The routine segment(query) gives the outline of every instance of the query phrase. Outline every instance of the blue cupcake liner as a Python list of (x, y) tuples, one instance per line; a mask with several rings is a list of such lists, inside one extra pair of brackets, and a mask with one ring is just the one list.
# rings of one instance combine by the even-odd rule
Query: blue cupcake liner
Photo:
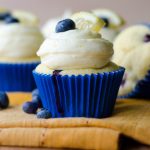
[(8, 63), (0, 63), (0, 91), (13, 92), (20, 91), (27, 92), (31, 91), (36, 88), (36, 85), (33, 77), (32, 72), (39, 63), (40, 62), (36, 62), (32, 63), (16, 63), (12, 64)]
[(120, 68), (119, 70), (111, 72), (99, 74), (83, 75), (85, 76), (79, 75), (75, 76), (75, 75), (70, 76), (66, 75), (62, 76), (63, 75), (49, 75), (37, 73), (36, 71), (33, 71), (33, 73), (37, 86), (39, 90), (42, 101), (43, 107), (47, 109), (51, 112), (53, 118), (66, 117), (80, 117), (101, 118), (110, 116), (112, 114), (116, 100), (117, 95), (119, 87), (121, 83), (125, 68)]
[(150, 99), (150, 70), (149, 70), (145, 77), (141, 80), (138, 81), (134, 89), (129, 93), (125, 95), (118, 97), (121, 98), (131, 98), (146, 99)]

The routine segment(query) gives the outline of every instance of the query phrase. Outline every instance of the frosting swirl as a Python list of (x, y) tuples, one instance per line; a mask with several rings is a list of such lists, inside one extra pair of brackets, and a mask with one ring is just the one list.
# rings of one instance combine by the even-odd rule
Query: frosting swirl
[(113, 42), (115, 38), (116, 38), (119, 33), (119, 29), (103, 28), (102, 28), (100, 32), (100, 33), (104, 39), (106, 39), (112, 42)]
[(91, 32), (86, 30), (81, 30), (77, 29), (75, 30), (70, 30), (65, 32), (55, 33), (51, 34), (48, 39), (45, 40), (37, 53), (37, 55), (41, 57), (41, 63), (46, 65), (47, 66), (52, 69), (74, 69), (93, 68), (100, 68), (104, 66), (110, 62), (111, 57), (113, 54), (113, 47), (111, 43), (106, 40), (102, 39), (100, 34)]
[(38, 58), (36, 55), (36, 53), (40, 46), (43, 41), (43, 37), (38, 27), (20, 24), (18, 23), (14, 23), (12, 24), (4, 24), (0, 25), (0, 61), (29, 61), (38, 60)]

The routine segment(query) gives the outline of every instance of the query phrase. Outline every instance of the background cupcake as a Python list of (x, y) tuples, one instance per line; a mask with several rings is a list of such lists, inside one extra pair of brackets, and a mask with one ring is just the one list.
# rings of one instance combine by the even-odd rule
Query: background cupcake
[[(2, 24), (0, 24), (0, 73), (1, 71), (0, 78), (0, 91), (30, 91), (35, 88), (35, 84), (32, 75), (32, 70), (37, 66), (35, 65), (39, 64), (39, 60), (37, 56), (36, 57), (36, 52), (38, 49), (43, 40), (43, 37), (36, 23), (37, 17), (34, 17), (32, 14), (26, 13), (22, 11), (16, 11), (12, 12), (8, 12), (2, 13), (0, 15), (3, 16)], [(10, 15), (5, 16), (6, 13)]]
[(144, 25), (136, 25), (128, 28), (123, 31), (120, 34), (116, 39), (114, 43), (114, 46), (115, 54), (113, 58), (113, 61), (125, 67), (126, 68), (126, 72), (119, 91), (119, 96), (125, 97), (138, 98), (150, 98), (150, 29), (148, 26)]
[(121, 29), (125, 23), (124, 19), (116, 13), (110, 10), (106, 9), (98, 9), (91, 11), (97, 16), (104, 20), (105, 24), (105, 25), (101, 31), (100, 32), (103, 38), (108, 40), (112, 42), (113, 42), (116, 37), (119, 33)]
[[(36, 69), (33, 73), (37, 86), (39, 90), (43, 105), (44, 108), (48, 109), (51, 113), (53, 117), (95, 117), (93, 118), (107, 117), (111, 115), (113, 110), (116, 99), (117, 93), (123, 76), (124, 70), (110, 61), (113, 54), (113, 48), (111, 43), (106, 40), (101, 38), (101, 34), (97, 33), (101, 29), (104, 24), (105, 23), (94, 15), (86, 12), (82, 12), (74, 15), (72, 17), (73, 20), (69, 19), (64, 20), (59, 22), (56, 26), (56, 33), (51, 34), (44, 42), (41, 46), (37, 54), (41, 59), (41, 63)], [(74, 20), (76, 23), (75, 25)]]

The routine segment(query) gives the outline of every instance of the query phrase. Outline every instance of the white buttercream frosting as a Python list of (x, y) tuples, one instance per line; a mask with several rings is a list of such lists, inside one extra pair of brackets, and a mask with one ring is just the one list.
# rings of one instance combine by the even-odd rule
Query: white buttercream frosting
[(41, 59), (41, 63), (46, 65), (47, 66), (52, 69), (75, 69), (94, 68), (101, 68), (110, 62), (110, 60), (113, 54), (113, 45), (109, 42), (106, 40), (102, 38), (100, 34), (91, 32), (86, 30), (81, 30), (77, 29), (75, 30), (70, 30), (65, 32), (55, 33), (51, 34), (43, 43), (40, 48), (37, 54)]
[(14, 23), (12, 24), (4, 24), (0, 25), (0, 61), (28, 61), (38, 60), (36, 53), (40, 46), (43, 41), (43, 37), (38, 27), (29, 26), (18, 23)]
[(106, 39), (110, 41), (111, 42), (113, 42), (119, 33), (119, 29), (103, 28), (102, 28), (100, 32), (100, 33), (104, 39)]

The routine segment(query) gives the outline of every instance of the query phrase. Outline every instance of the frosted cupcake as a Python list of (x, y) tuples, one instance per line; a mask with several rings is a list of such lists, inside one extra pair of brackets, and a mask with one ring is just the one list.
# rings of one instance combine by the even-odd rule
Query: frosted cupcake
[(51, 33), (55, 32), (55, 28), (59, 20), (62, 20), (70, 17), (72, 13), (70, 10), (66, 10), (68, 11), (65, 11), (63, 15), (61, 16), (49, 19), (43, 26), (42, 28), (42, 32), (45, 38), (47, 38)]
[(148, 26), (144, 25), (135, 25), (130, 27), (129, 27), (120, 33), (116, 39), (114, 43), (114, 47), (115, 53), (113, 60), (115, 62), (125, 67), (126, 68), (126, 72), (123, 79), (119, 92), (119, 96), (123, 97), (138, 98), (150, 98), (150, 29)]
[(104, 28), (100, 31), (100, 33), (104, 39), (106, 39), (112, 42), (113, 42), (116, 37), (119, 33), (121, 29), (125, 23), (124, 19), (121, 17), (116, 13), (110, 10), (106, 9), (98, 9), (91, 11), (97, 16), (104, 20), (105, 24)]
[[(114, 107), (117, 95), (118, 90), (121, 82), (124, 71), (124, 69), (111, 62), (110, 60), (113, 54), (113, 46), (110, 42), (100, 37), (102, 36), (98, 33), (90, 31), (103, 21), (99, 19), (93, 15), (89, 13), (81, 13), (80, 15), (76, 14), (77, 16), (72, 18), (82, 19), (82, 23), (92, 21), (90, 25), (86, 30), (82, 30), (81, 23), (77, 22), (76, 21), (76, 25), (73, 20), (69, 19), (64, 20), (59, 22), (56, 27), (56, 33), (51, 34), (43, 43), (37, 53), (41, 60), (41, 64), (37, 66), (37, 67), (33, 73), (38, 88), (40, 92), (41, 100), (42, 98), (43, 107), (47, 109), (52, 113), (52, 117), (91, 117), (96, 118), (107, 117), (111, 115)], [(80, 30), (76, 27), (81, 27)], [(94, 19), (98, 20), (95, 22)], [(98, 23), (96, 26), (97, 21)]]
[(15, 18), (11, 13), (7, 13), (10, 15), (3, 17), (3, 22), (0, 26), (0, 73), (1, 71), (0, 78), (0, 91), (30, 91), (35, 88), (35, 85), (34, 80), (32, 76), (32, 70), (38, 65), (40, 60), (39, 59), (36, 55), (36, 52), (40, 46), (43, 41), (43, 37), (38, 27), (30, 22), (28, 25), (27, 21), (27, 19), (25, 24), (17, 18)]

